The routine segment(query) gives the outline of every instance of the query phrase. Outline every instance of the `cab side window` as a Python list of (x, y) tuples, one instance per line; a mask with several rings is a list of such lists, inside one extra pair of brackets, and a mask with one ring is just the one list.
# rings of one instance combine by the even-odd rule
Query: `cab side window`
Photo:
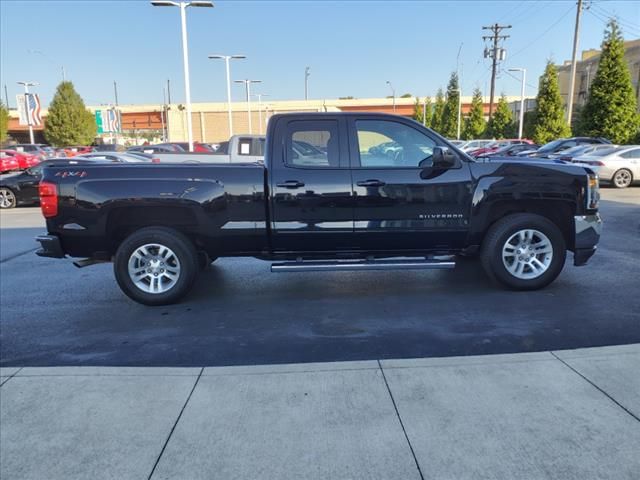
[(435, 140), (416, 129), (403, 123), (385, 120), (357, 120), (356, 125), (357, 135), (360, 158), (360, 166), (366, 168), (386, 168), (390, 167), (401, 168), (415, 168), (429, 166), (435, 145)]
[(291, 166), (317, 168), (340, 168), (340, 154), (338, 132), (338, 123), (334, 120), (320, 120), (318, 121), (298, 121), (290, 122), (288, 126), (286, 163)]

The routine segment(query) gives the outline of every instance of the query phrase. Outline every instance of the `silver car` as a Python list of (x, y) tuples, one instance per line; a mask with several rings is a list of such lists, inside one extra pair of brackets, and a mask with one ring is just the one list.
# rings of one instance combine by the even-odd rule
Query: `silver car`
[(617, 188), (625, 188), (630, 186), (634, 183), (640, 182), (640, 145), (627, 145), (593, 152), (589, 155), (577, 157), (573, 159), (573, 163), (578, 163), (589, 167), (595, 171), (598, 175), (601, 183), (606, 184), (610, 184)]
[(81, 155), (74, 157), (75, 158), (99, 160), (109, 160), (114, 162), (127, 163), (159, 163), (160, 161), (152, 155), (134, 151), (129, 152), (94, 152)]

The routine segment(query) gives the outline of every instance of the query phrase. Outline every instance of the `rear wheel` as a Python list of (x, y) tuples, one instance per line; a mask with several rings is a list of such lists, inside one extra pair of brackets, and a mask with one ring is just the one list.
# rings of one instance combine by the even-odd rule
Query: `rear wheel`
[(193, 243), (181, 233), (173, 229), (164, 227), (146, 227), (135, 232), (125, 239), (116, 252), (114, 263), (114, 272), (118, 283), (123, 292), (135, 301), (147, 305), (166, 305), (176, 302), (190, 291), (198, 270), (198, 257)]
[(507, 287), (518, 290), (533, 290), (545, 287), (557, 277), (563, 268), (566, 256), (566, 245), (561, 231), (554, 223), (544, 217), (533, 214), (514, 214), (497, 221), (488, 231), (483, 242), (481, 257), (483, 266), (488, 275)]
[(0, 208), (4, 209), (8, 209), (16, 207), (16, 197), (14, 193), (11, 189), (4, 187), (0, 188)]
[(633, 180), (633, 177), (631, 171), (623, 168), (616, 171), (612, 177), (612, 181), (613, 185), (617, 188), (626, 188), (630, 186)]

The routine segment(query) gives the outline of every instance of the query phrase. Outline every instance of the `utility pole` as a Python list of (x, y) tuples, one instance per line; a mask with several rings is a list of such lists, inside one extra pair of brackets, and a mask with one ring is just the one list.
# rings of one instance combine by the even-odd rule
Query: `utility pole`
[(577, 3), (576, 20), (575, 25), (573, 45), (571, 70), (567, 114), (567, 122), (570, 127), (572, 125), (573, 101), (575, 84), (576, 70), (576, 60), (579, 37), (579, 31), (582, 8), (582, 0), (578, 0)]
[(308, 79), (310, 75), (310, 68), (308, 65), (305, 69), (305, 74), (304, 93), (304, 97), (305, 101), (308, 100)]
[(170, 85), (170, 81), (171, 80), (167, 79), (167, 101), (168, 105), (171, 105), (171, 98)]
[[(118, 93), (117, 88), (117, 84), (115, 79), (113, 83), (114, 87), (114, 91), (115, 109), (114, 114), (117, 120), (117, 124), (120, 126), (121, 121), (121, 117), (119, 111)], [(114, 143), (117, 144), (118, 142), (118, 129), (116, 126), (116, 131), (112, 133), (114, 133)]]
[(9, 104), (9, 100), (8, 95), (7, 86), (5, 83), (4, 88), (5, 97), (6, 107), (8, 109), (10, 109)]
[(481, 27), (484, 30), (491, 30), (493, 34), (489, 36), (482, 36), (483, 40), (492, 40), (492, 46), (491, 50), (485, 48), (484, 54), (485, 58), (489, 57), (492, 58), (492, 70), (490, 94), (489, 119), (492, 118), (495, 89), (495, 81), (498, 61), (506, 59), (506, 51), (499, 47), (499, 42), (508, 38), (508, 35), (500, 35), (501, 30), (513, 28), (509, 25), (500, 25), (496, 22), (494, 25)]
[(31, 114), (30, 116), (29, 111), (29, 86), (36, 86), (39, 84), (35, 82), (21, 81), (17, 82), (17, 83), (24, 86), (25, 100), (25, 106), (24, 106), (27, 118), (29, 130), (30, 139), (30, 143), (33, 144), (35, 143), (34, 138), (33, 126)]
[(261, 83), (261, 80), (255, 80), (246, 79), (242, 80), (235, 80), (234, 83), (240, 83), (245, 85), (246, 97), (247, 108), (248, 120), (248, 126), (249, 134), (252, 134), (252, 122), (251, 103), (250, 96), (251, 98), (250, 85), (253, 83)]

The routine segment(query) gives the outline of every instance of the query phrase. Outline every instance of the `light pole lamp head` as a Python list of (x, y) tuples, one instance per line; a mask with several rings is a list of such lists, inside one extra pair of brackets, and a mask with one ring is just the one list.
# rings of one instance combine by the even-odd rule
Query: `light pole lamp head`
[(213, 2), (211, 1), (190, 1), (187, 6), (196, 7), (213, 8), (214, 6)]
[(244, 59), (247, 57), (244, 55), (229, 55), (213, 54), (208, 56), (209, 59)]

